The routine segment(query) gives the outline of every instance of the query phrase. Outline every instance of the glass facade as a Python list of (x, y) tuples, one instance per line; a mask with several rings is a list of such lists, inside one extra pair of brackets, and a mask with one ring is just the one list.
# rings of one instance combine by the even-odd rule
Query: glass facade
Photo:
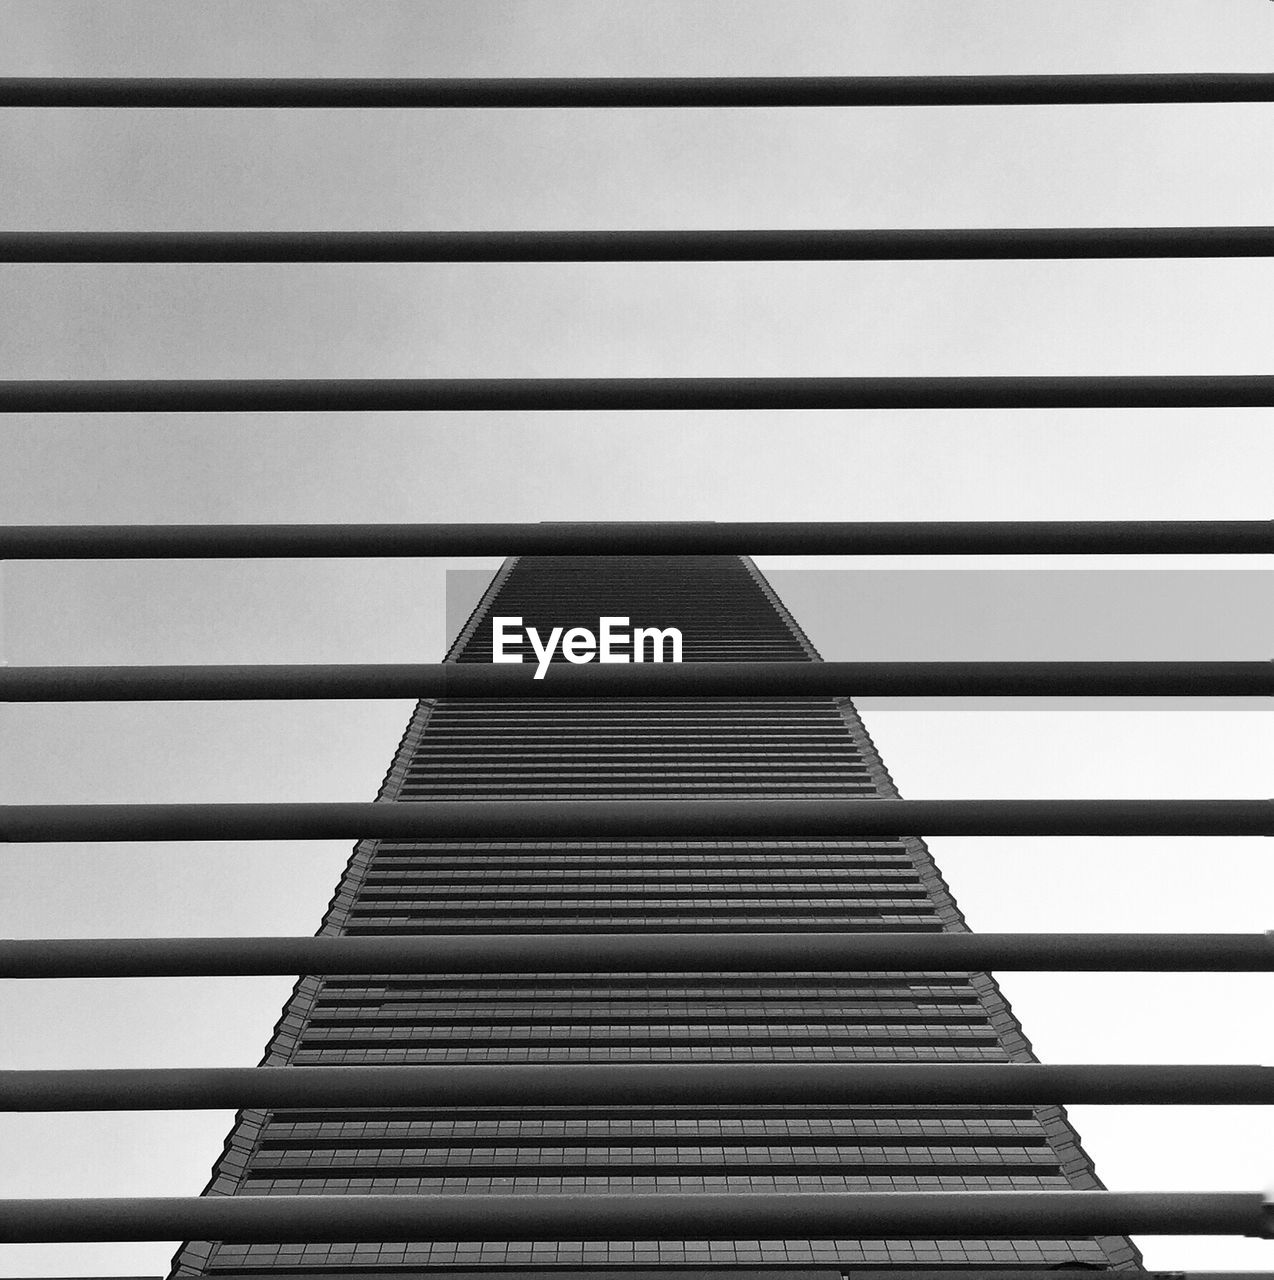
[[(1101, 1185), (1060, 1108), (899, 1106), (615, 1107), (242, 1112), (206, 1192), (211, 1194), (696, 1192), (1095, 1188)], [(982, 973), (740, 974), (651, 972), (304, 978), (297, 985), (266, 1052), (265, 1064), (1033, 1061), (1030, 1047), (993, 981)], [(337, 934), (799, 930), (961, 931), (965, 924), (921, 839), (879, 840), (363, 842), (356, 847), (321, 930)], [(380, 794), (387, 800), (879, 797), (897, 794), (850, 702), (829, 698), (433, 701), (417, 706)], [(823, 1275), (860, 1268), (1136, 1268), (1140, 1257), (1125, 1238), (1066, 1240), (749, 1240), (242, 1246), (190, 1241), (176, 1255), (173, 1276), (253, 1276), (656, 1268), (777, 1269)], [(519, 557), (506, 562), (449, 654), (451, 662), (491, 662), (493, 616), (521, 616), (528, 627), (596, 626), (603, 615), (683, 631), (685, 661), (818, 661), (799, 628), (746, 557)]]

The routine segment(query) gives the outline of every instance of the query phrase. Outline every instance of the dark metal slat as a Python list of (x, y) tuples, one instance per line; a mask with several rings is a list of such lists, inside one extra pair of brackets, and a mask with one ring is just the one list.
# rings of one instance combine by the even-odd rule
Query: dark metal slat
[(0, 107), (151, 108), (640, 108), (892, 106), (939, 106), (1268, 101), (1274, 98), (1274, 76), (1267, 73), (1185, 73), (981, 76), (508, 78), (135, 78), (7, 77), (0, 80)]
[(192, 232), (0, 231), (0, 261), (52, 263), (444, 262), (549, 262), (1056, 259), (1267, 256), (1274, 253), (1274, 227), (1260, 226), (1153, 227), (712, 230), (430, 231)]
[(1249, 696), (1274, 694), (1274, 662), (905, 662), (552, 664), (540, 679), (533, 658), (518, 664), (457, 664), (69, 667), (0, 667), (0, 701), (31, 702), (166, 700), (397, 698), (526, 698), (786, 696)]
[(1161, 375), (954, 377), (492, 378), (471, 379), (29, 380), (0, 380), (0, 412), (42, 413), (169, 412), (429, 412), (862, 410), (1266, 407), (1274, 403), (1274, 375)]
[(357, 1065), (13, 1071), (0, 1071), (0, 1112), (265, 1108), (522, 1106), (699, 1103), (782, 1104), (969, 1104), (1274, 1105), (1274, 1067), (1251, 1065), (1049, 1065), (1025, 1063), (688, 1064), (671, 1062), (651, 1065)]
[(887, 934), (756, 932), (740, 934), (645, 934), (350, 937), (157, 938), (0, 940), (0, 978), (65, 978), (292, 974), (589, 973), (613, 972), (900, 971), (966, 972), (992, 970), (1108, 971), (1269, 971), (1274, 968), (1274, 934)]
[(1274, 800), (911, 800), (866, 798), (845, 800), (673, 800), (362, 802), (347, 803), (0, 805), (0, 842), (401, 838), (531, 840), (550, 838), (843, 838), (894, 836), (899, 834), (1009, 836), (1073, 835), (1078, 836), (1249, 836), (1274, 834)]
[(532, 555), (967, 555), (1118, 554), (1274, 554), (1274, 520), (1226, 520), (1214, 521), (777, 522), (632, 522), (437, 524), (0, 526), (0, 559), (38, 559), (477, 556)]
[(419, 1195), (231, 1196), (0, 1201), (0, 1242), (29, 1242), (195, 1238), (240, 1242), (523, 1240), (798, 1238), (1069, 1238), (1103, 1234), (1230, 1235), (1270, 1238), (1274, 1231), (1274, 1212), (1260, 1193), (1071, 1191), (1055, 1192), (927, 1192), (587, 1195)]

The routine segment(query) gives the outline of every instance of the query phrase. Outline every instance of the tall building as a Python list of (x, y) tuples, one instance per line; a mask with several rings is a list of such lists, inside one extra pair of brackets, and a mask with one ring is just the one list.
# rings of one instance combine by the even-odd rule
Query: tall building
[[(1060, 1108), (1016, 1106), (620, 1106), (242, 1112), (209, 1183), (208, 1194), (687, 1192), (1046, 1189), (1101, 1186)], [(271, 1039), (264, 1064), (1033, 1061), (1030, 1046), (994, 982), (983, 973), (524, 974), (302, 978)], [(964, 922), (922, 840), (366, 841), (357, 845), (320, 931), (333, 934), (964, 930)], [(810, 697), (682, 700), (436, 701), (417, 706), (380, 793), (387, 800), (881, 797), (897, 794), (851, 702)], [(173, 1276), (338, 1276), (381, 1273), (696, 1268), (827, 1276), (881, 1269), (1138, 1267), (1140, 1255), (1123, 1237), (1073, 1240), (783, 1240), (307, 1245), (186, 1244), (176, 1256)], [(493, 616), (518, 616), (541, 631), (615, 616), (683, 631), (685, 661), (817, 661), (819, 657), (761, 575), (746, 557), (517, 557), (505, 563), (450, 651), (451, 662), (491, 662)]]

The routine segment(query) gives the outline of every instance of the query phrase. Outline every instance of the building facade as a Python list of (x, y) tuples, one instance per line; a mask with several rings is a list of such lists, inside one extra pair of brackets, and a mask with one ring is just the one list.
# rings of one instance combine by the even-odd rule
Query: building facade
[[(207, 1194), (740, 1192), (1057, 1189), (1101, 1187), (1059, 1107), (898, 1106), (633, 1107), (241, 1112)], [(1034, 1061), (1028, 1042), (992, 979), (980, 973), (672, 973), (311, 977), (300, 980), (269, 1043), (264, 1064)], [(895, 840), (360, 842), (321, 927), (332, 934), (964, 930), (964, 922), (923, 841)], [(380, 794), (387, 800), (724, 798), (773, 799), (879, 797), (897, 794), (851, 702), (828, 698), (422, 702), (411, 719)], [(255, 1277), (430, 1273), (680, 1270), (834, 1276), (883, 1270), (1137, 1268), (1140, 1256), (1125, 1238), (1070, 1240), (788, 1240), (232, 1245), (188, 1242), (175, 1257), (173, 1276)], [(686, 661), (818, 661), (818, 656), (756, 568), (744, 557), (514, 557), (502, 567), (448, 655), (452, 662), (491, 662), (493, 616), (517, 616), (541, 631), (623, 615), (636, 625), (680, 628)]]

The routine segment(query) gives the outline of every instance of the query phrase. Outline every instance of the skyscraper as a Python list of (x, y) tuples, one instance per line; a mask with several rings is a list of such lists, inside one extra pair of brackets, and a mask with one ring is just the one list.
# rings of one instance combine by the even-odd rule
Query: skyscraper
[[(1061, 1109), (1018, 1106), (619, 1106), (242, 1112), (207, 1189), (210, 1194), (717, 1191), (984, 1190), (1100, 1187)], [(949, 973), (655, 972), (302, 978), (267, 1047), (266, 1064), (1032, 1061), (1030, 1046), (995, 984), (987, 975)], [(337, 934), (964, 930), (964, 921), (921, 839), (888, 840), (366, 841), (357, 845), (321, 929)], [(416, 707), (380, 793), (385, 800), (890, 797), (897, 793), (850, 701), (829, 698), (429, 701)], [(176, 1255), (174, 1276), (336, 1275), (426, 1271), (739, 1268), (826, 1275), (872, 1268), (1136, 1267), (1140, 1256), (1125, 1238), (1072, 1240), (792, 1240), (224, 1245), (190, 1242)], [(451, 649), (451, 662), (491, 662), (493, 616), (514, 616), (542, 631), (620, 615), (636, 625), (680, 628), (686, 661), (817, 661), (819, 657), (753, 564), (743, 557), (560, 557), (507, 560)]]

